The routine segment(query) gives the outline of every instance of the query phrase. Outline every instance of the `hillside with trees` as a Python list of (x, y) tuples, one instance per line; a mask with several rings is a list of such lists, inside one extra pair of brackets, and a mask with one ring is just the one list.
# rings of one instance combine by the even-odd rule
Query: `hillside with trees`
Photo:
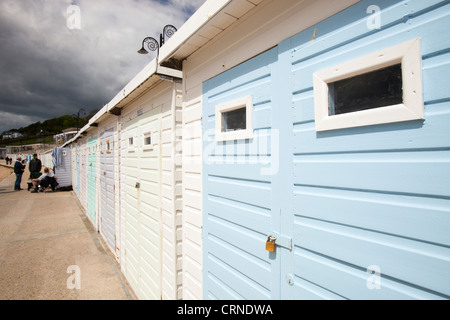
[[(70, 128), (77, 128), (77, 116), (65, 115), (63, 116), (51, 119), (41, 122), (37, 122), (21, 128), (8, 130), (7, 132), (17, 132), (24, 136), (13, 139), (0, 140), (0, 146), (3, 147), (7, 145), (24, 145), (38, 143), (52, 143), (53, 139), (53, 135), (60, 133), (64, 130)], [(93, 110), (85, 117), (80, 117), (78, 120), (78, 128), (81, 128), (87, 124), (90, 118), (96, 114), (99, 110)], [(2, 135), (6, 133), (4, 131)]]

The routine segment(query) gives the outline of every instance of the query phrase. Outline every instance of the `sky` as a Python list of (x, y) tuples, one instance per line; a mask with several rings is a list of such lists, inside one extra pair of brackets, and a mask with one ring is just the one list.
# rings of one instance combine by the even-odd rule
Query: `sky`
[(159, 40), (159, 35), (164, 27), (169, 24), (179, 28), (206, 0), (19, 0), (0, 0), (0, 134), (11, 129), (18, 129), (39, 121), (44, 121), (55, 117), (77, 114), (81, 108), (88, 112), (100, 108), (107, 103), (143, 68), (155, 57), (155, 53), (141, 55), (136, 52), (141, 48), (143, 38), (150, 36)]

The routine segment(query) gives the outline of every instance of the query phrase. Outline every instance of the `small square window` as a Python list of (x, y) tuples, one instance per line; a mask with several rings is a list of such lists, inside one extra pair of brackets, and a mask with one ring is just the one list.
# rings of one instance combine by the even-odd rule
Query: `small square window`
[(420, 39), (415, 39), (339, 65), (317, 72), (313, 75), (314, 81), (314, 96), (316, 131), (320, 132), (339, 129), (424, 119), (424, 105), (422, 79), (422, 59), (420, 45)]
[(128, 137), (128, 152), (134, 152), (135, 150), (135, 143), (134, 138), (135, 137), (132, 136)]
[(143, 138), (143, 146), (144, 150), (154, 149), (153, 148), (153, 140), (152, 133), (151, 131), (149, 132), (144, 133)]
[(248, 96), (216, 106), (216, 138), (215, 136), (216, 141), (227, 141), (251, 139), (253, 138), (253, 126), (252, 122), (253, 110), (253, 105), (252, 96)]
[(147, 134), (144, 138), (144, 145), (147, 146), (152, 145), (151, 135), (149, 134)]
[(222, 127), (221, 129), (222, 133), (235, 131), (240, 130), (246, 130), (247, 128), (246, 117), (246, 107), (244, 106), (240, 108), (235, 110), (224, 112), (222, 114)]

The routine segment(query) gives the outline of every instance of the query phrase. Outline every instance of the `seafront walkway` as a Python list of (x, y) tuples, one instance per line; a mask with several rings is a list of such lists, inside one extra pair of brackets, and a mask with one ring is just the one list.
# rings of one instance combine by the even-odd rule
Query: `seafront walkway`
[[(29, 175), (25, 173), (22, 182), (22, 191), (14, 191), (15, 174), (12, 174), (0, 182), (0, 300), (134, 300), (135, 297), (120, 271), (120, 267), (104, 245), (100, 237), (86, 217), (73, 191), (66, 192), (30, 193), (27, 189), (27, 179)], [(5, 160), (0, 160), (0, 169), (5, 170)]]

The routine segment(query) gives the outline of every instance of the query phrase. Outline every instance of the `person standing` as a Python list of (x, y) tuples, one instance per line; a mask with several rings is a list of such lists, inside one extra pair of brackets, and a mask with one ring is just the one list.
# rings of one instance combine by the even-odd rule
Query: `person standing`
[(41, 174), (42, 164), (40, 159), (38, 159), (38, 155), (36, 154), (34, 154), (32, 159), (29, 164), (30, 178), (31, 180), (39, 178)]
[(22, 158), (20, 157), (18, 157), (15, 163), (14, 168), (14, 172), (16, 175), (16, 179), (14, 189), (16, 191), (22, 190), (21, 187), (21, 183), (22, 177), (25, 167), (26, 166), (22, 164)]

